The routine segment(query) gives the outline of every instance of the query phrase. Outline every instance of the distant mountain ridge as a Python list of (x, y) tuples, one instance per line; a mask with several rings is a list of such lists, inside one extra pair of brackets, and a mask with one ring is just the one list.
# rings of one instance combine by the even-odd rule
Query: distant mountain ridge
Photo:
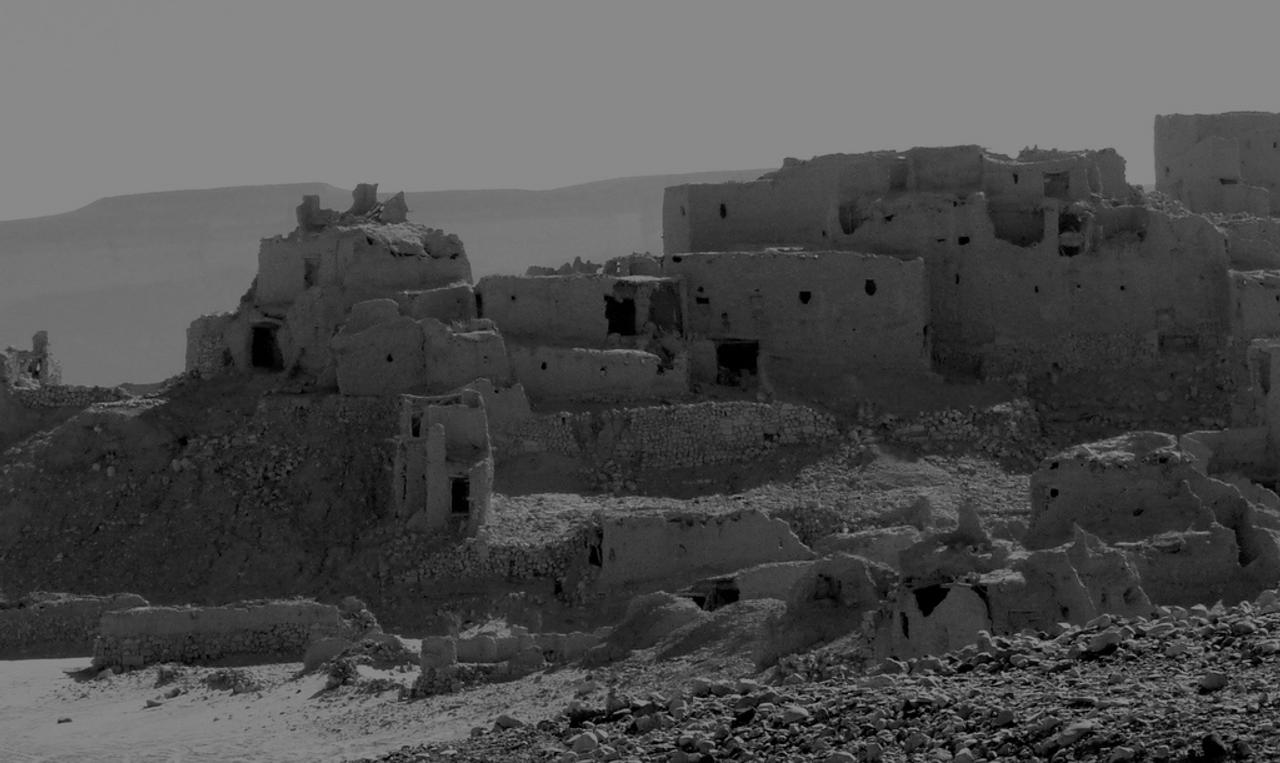
[[(323, 206), (344, 210), (350, 203), (350, 191), (322, 182), (141, 193), (107, 197), (70, 212), (0, 222), (0, 344), (24, 345), (35, 330), (47, 329), (67, 382), (108, 384), (155, 381), (182, 370), (187, 323), (201, 314), (232, 309), (253, 278), (259, 238), (293, 230), (293, 211), (303, 195), (319, 195)], [(616, 178), (546, 190), (504, 189), (406, 192), (410, 219), (460, 235), (465, 244), (476, 276), (499, 272), (522, 273), (530, 265), (558, 265), (577, 256), (595, 261), (636, 251), (660, 252), (662, 188), (675, 184), (755, 179), (767, 169)]]

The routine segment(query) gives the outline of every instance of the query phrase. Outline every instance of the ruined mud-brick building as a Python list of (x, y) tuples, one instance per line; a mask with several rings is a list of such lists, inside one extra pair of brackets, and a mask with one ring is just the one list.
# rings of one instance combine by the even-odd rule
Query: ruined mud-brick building
[(1257, 112), (1230, 112), (1218, 114), (1177, 114), (1157, 116), (1155, 122), (1156, 189), (1177, 199), (1195, 212), (1245, 213), (1258, 217), (1280, 216), (1280, 114)]
[(356, 400), (400, 396), (400, 414), (387, 436), (394, 445), (390, 512), (412, 529), (475, 534), (486, 517), (492, 476), (488, 422), (482, 394), (461, 388), (481, 377), (506, 386), (511, 377), (505, 345), (491, 322), (477, 320), (469, 263), (459, 238), (408, 221), (402, 193), (378, 203), (375, 185), (358, 186), (352, 208), (343, 213), (319, 208), (317, 197), (306, 197), (297, 210), (298, 226), (291, 234), (262, 240), (257, 278), (235, 312), (198, 318), (188, 330), (187, 372), (203, 377), (235, 372), (279, 373), (296, 380), (304, 391), (339, 394)]
[[(734, 264), (759, 260), (743, 254), (783, 247), (815, 252), (863, 276), (824, 283), (842, 318), (861, 303), (881, 306), (870, 325), (851, 325), (836, 334), (871, 334), (857, 353), (831, 353), (850, 367), (888, 357), (900, 365), (907, 347), (915, 351), (919, 366), (945, 374), (993, 378), (1143, 363), (1167, 354), (1216, 348), (1229, 332), (1227, 260), (1222, 234), (1201, 216), (1163, 212), (1143, 205), (1125, 180), (1123, 160), (1112, 150), (1072, 152), (1026, 150), (1015, 159), (989, 153), (975, 145), (787, 160), (781, 169), (753, 182), (678, 186), (667, 190), (664, 208), (664, 269), (681, 269), (689, 260), (724, 263), (711, 278), (701, 274), (686, 287), (701, 298), (706, 315), (732, 326), (742, 312), (724, 307), (752, 299), (762, 285), (757, 272)], [(820, 311), (809, 288), (795, 288), (789, 313), (770, 316), (779, 322)], [(794, 285), (821, 281), (832, 269), (822, 267)], [(919, 269), (919, 281), (888, 274), (908, 271), (907, 262)], [(908, 316), (914, 317), (916, 335), (906, 342)], [(823, 315), (815, 321), (830, 329), (833, 318)], [(782, 263), (784, 254), (767, 255)]]

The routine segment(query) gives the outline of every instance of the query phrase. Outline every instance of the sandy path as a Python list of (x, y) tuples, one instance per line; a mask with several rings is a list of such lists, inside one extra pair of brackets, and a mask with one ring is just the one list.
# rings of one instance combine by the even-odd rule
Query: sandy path
[(464, 738), (473, 726), (489, 726), (500, 713), (509, 712), (527, 720), (537, 720), (558, 708), (553, 699), (572, 695), (568, 686), (582, 675), (572, 670), (540, 678), (479, 688), (459, 694), (411, 702), (399, 702), (394, 691), (368, 695), (348, 688), (323, 693), (323, 676), (293, 677), (300, 664), (263, 666), (250, 669), (266, 688), (260, 693), (238, 694), (207, 689), (198, 679), (203, 669), (191, 669), (188, 678), (176, 683), (189, 690), (156, 708), (145, 708), (146, 699), (159, 698), (168, 687), (155, 688), (155, 669), (79, 683), (62, 671), (84, 668), (87, 658), (53, 660), (0, 661), (0, 761), (48, 761), (335, 761), (379, 754), (406, 744)]

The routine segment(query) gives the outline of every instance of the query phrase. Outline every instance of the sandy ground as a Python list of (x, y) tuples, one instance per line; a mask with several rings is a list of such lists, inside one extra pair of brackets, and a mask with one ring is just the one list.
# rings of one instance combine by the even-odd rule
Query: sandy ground
[[(474, 726), (488, 727), (503, 712), (533, 722), (559, 709), (583, 673), (568, 669), (513, 683), (478, 687), (458, 694), (408, 702), (399, 700), (396, 690), (368, 694), (353, 686), (324, 691), (324, 675), (297, 676), (301, 663), (261, 666), (246, 669), (264, 686), (261, 692), (235, 694), (208, 688), (202, 680), (212, 669), (187, 667), (181, 679), (157, 689), (157, 668), (81, 681), (65, 673), (86, 667), (88, 659), (0, 661), (0, 761), (336, 761), (378, 755), (406, 744), (466, 738)], [(362, 678), (390, 677), (409, 683), (417, 673), (378, 674), (362, 666)], [(147, 699), (159, 699), (175, 685), (185, 692), (149, 709)]]

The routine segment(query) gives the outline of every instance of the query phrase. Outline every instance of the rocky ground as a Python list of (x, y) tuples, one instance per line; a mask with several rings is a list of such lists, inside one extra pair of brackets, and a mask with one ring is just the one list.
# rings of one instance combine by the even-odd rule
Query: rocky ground
[(1276, 679), (1280, 671), (1280, 598), (1270, 591), (1254, 603), (1231, 608), (1169, 608), (1159, 618), (1126, 620), (1105, 615), (1082, 627), (1065, 628), (1056, 636), (1044, 633), (988, 638), (954, 653), (904, 662), (888, 660), (863, 665), (864, 650), (839, 644), (785, 661), (762, 675), (737, 679), (695, 678), (676, 688), (660, 680), (646, 688), (643, 676), (620, 669), (611, 688), (570, 701), (547, 717), (502, 715), (464, 741), (406, 746), (371, 760), (393, 763), (424, 761), (719, 761), (982, 761), (1011, 760), (1168, 761), (1276, 760), (1280, 753)]

